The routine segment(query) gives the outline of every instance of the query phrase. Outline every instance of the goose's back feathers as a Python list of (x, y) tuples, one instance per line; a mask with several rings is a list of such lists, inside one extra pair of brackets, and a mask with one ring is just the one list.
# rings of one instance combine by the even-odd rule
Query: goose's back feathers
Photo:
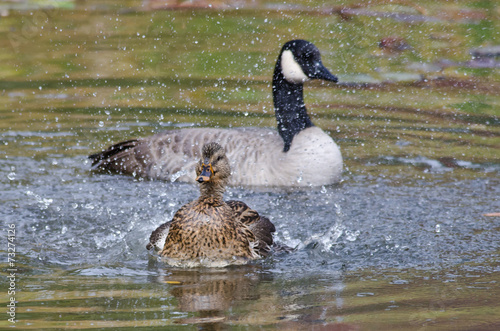
[[(243, 161), (243, 156), (251, 163), (253, 159), (258, 159), (258, 150), (253, 150), (252, 147), (261, 145), (265, 142), (270, 142), (274, 145), (280, 143), (280, 139), (276, 132), (268, 129), (250, 128), (220, 129), (212, 128), (195, 128), (191, 129), (170, 130), (146, 138), (114, 145), (102, 152), (91, 155), (94, 167), (102, 169), (155, 179), (190, 182), (194, 182), (194, 166), (201, 155), (202, 146), (209, 142), (217, 142), (225, 147), (228, 156), (234, 165)], [(239, 181), (235, 177), (239, 171), (232, 173), (233, 181)]]

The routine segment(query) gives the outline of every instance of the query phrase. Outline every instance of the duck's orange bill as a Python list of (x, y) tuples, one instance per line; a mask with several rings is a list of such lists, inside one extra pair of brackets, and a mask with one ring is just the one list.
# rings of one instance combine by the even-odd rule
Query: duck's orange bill
[(202, 165), (202, 171), (200, 175), (195, 180), (201, 183), (202, 182), (206, 182), (210, 180), (210, 178), (213, 174), (213, 170), (210, 162), (208, 165), (204, 163)]

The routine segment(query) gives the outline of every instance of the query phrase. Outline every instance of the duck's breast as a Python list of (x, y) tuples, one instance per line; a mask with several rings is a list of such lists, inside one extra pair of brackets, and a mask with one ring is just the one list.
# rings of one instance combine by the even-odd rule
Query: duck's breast
[(195, 203), (191, 203), (182, 208), (176, 213), (166, 240), (165, 246), (161, 255), (171, 258), (182, 259), (207, 258), (212, 259), (230, 259), (233, 257), (252, 257), (254, 253), (251, 248), (251, 242), (255, 241), (255, 237), (245, 225), (234, 219), (235, 214), (229, 206), (225, 205), (218, 207), (205, 207)]

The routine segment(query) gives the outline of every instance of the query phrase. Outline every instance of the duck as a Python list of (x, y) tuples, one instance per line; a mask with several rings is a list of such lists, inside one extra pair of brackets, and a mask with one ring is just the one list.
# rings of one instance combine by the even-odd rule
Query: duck
[(90, 155), (93, 170), (106, 172), (127, 174), (142, 178), (187, 182), (193, 182), (194, 174), (192, 170), (204, 144), (212, 140), (225, 146), (233, 171), (229, 184), (235, 186), (290, 186), (294, 187), (331, 185), (340, 181), (343, 165), (342, 155), (338, 146), (328, 134), (313, 124), (307, 112), (303, 96), (303, 83), (316, 79), (337, 83), (339, 79), (322, 64), (320, 50), (312, 43), (305, 40), (293, 40), (285, 43), (280, 52), (275, 65), (272, 83), (273, 104), (278, 129), (251, 127), (225, 128), (186, 128), (161, 132), (153, 136), (125, 141), (113, 145), (103, 151)]
[(262, 216), (243, 202), (234, 200), (224, 201), (223, 195), (231, 173), (230, 163), (223, 147), (216, 142), (206, 143), (202, 148), (202, 156), (196, 166), (196, 180), (199, 184), (200, 192), (199, 198), (181, 207), (174, 215), (172, 220), (161, 225), (153, 231), (146, 247), (149, 251), (157, 252), (165, 262), (173, 266), (188, 267), (206, 266), (221, 267), (236, 264), (245, 264), (250, 261), (269, 256), (273, 243), (273, 234), (276, 230), (272, 222), (266, 217)]

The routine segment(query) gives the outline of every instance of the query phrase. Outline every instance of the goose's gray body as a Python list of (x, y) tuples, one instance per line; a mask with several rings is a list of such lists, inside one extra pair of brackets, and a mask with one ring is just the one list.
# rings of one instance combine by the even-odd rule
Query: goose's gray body
[(233, 171), (230, 181), (231, 185), (261, 185), (284, 186), (324, 185), (325, 183), (333, 183), (339, 180), (342, 163), (341, 155), (337, 146), (329, 136), (317, 127), (311, 127), (303, 130), (294, 137), (294, 141), (288, 152), (284, 152), (282, 146), (282, 140), (277, 131), (263, 128), (244, 128), (228, 129), (198, 128), (187, 130), (174, 130), (160, 133), (147, 139), (139, 140), (132, 143), (136, 145), (115, 155), (107, 168), (131, 173), (139, 177), (188, 182), (193, 182), (195, 165), (201, 154), (201, 147), (206, 142), (213, 141), (225, 146)]
[(339, 181), (342, 170), (342, 157), (339, 149), (331, 137), (319, 128), (313, 125), (307, 113), (303, 100), (303, 82), (312, 79), (322, 79), (336, 82), (336, 78), (322, 65), (319, 52), (313, 44), (302, 40), (294, 40), (286, 43), (283, 47), (277, 61), (273, 78), (273, 98), (278, 126), (278, 130), (262, 128), (234, 128), (230, 129), (194, 128), (166, 131), (150, 137), (123, 142), (112, 146), (106, 150), (89, 156), (93, 161), (93, 166), (98, 169), (124, 173), (146, 178), (175, 181), (194, 182), (194, 166), (201, 155), (201, 148), (206, 143), (214, 141), (224, 146), (233, 170), (230, 185), (303, 186), (316, 186), (332, 184)]

